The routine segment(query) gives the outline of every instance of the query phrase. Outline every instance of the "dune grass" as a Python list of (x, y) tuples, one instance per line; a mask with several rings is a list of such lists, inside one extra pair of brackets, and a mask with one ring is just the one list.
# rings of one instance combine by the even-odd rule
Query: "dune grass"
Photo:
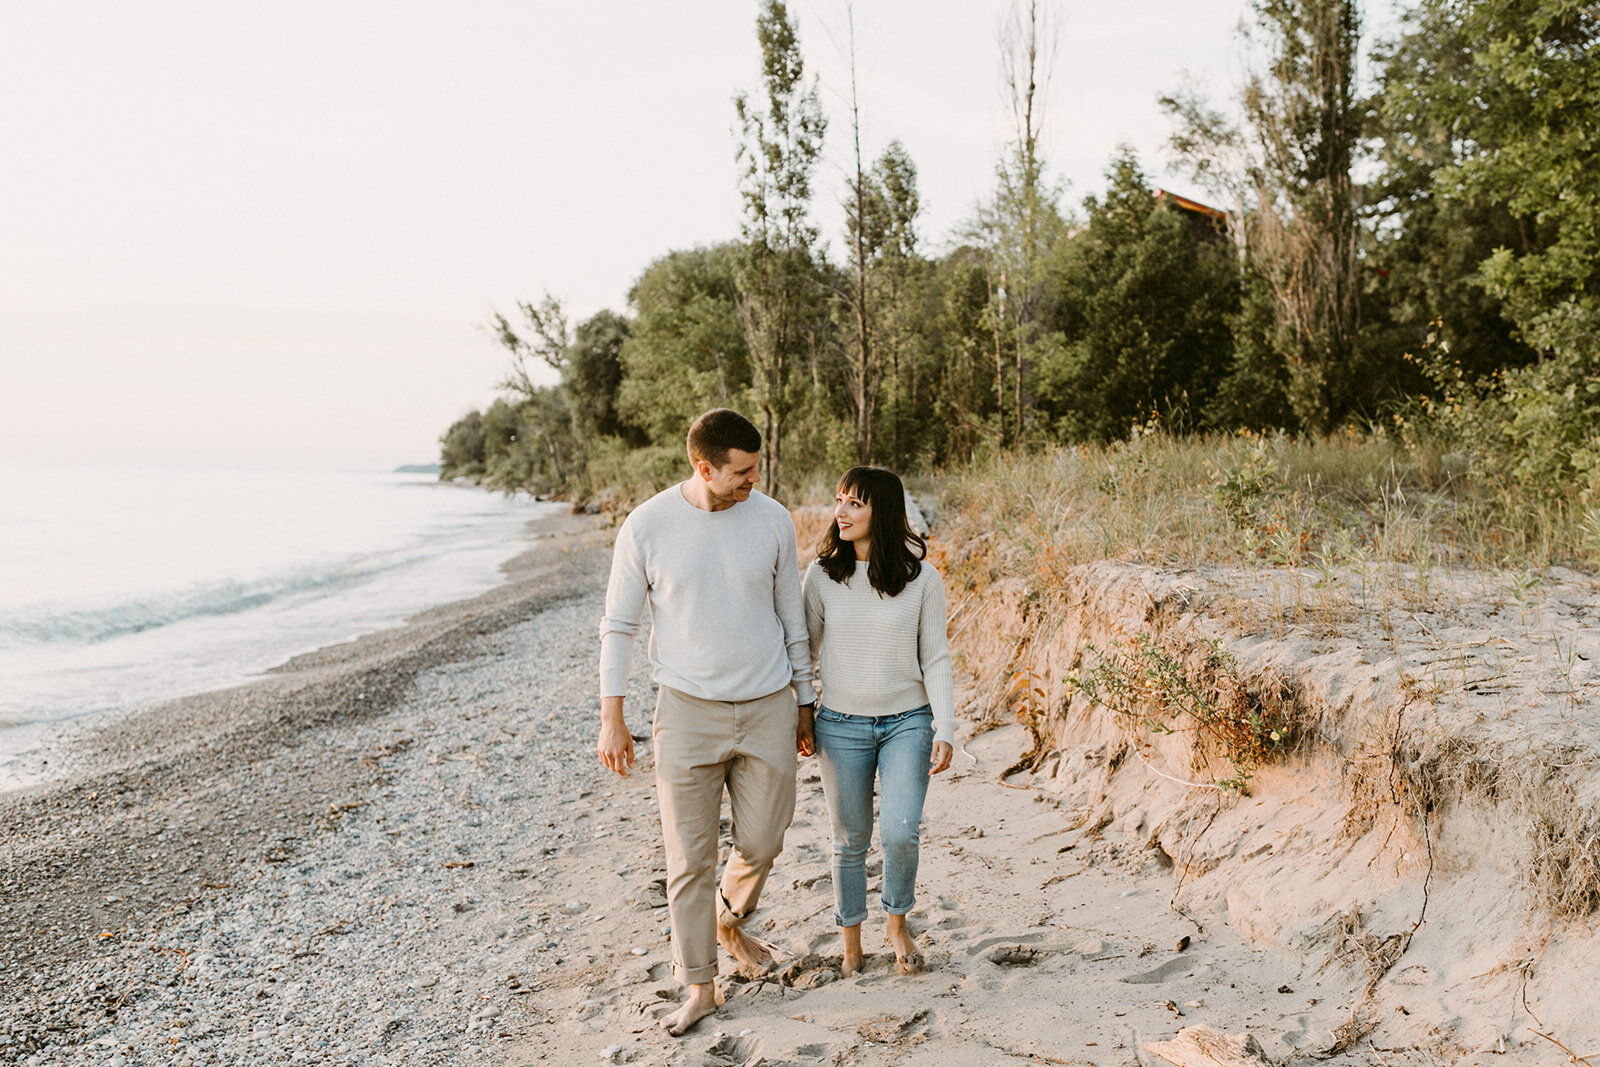
[(1374, 563), (1516, 571), (1562, 565), (1591, 571), (1600, 563), (1600, 504), (1586, 505), (1577, 492), (1557, 500), (1530, 498), (1471, 471), (1463, 457), (1379, 431), (1311, 439), (1248, 434), (1178, 438), (1157, 431), (1105, 446), (1075, 446), (999, 455), (926, 482), (946, 513), (942, 534), (954, 543), (991, 542), (1011, 574), (1020, 562), (1044, 570), (1102, 559), (1163, 565), (1243, 564), (1296, 568), (1359, 567)]

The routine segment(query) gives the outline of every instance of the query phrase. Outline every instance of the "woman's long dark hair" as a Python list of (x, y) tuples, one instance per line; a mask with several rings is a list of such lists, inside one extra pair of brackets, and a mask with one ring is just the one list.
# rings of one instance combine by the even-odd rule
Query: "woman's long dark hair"
[[(906, 493), (899, 477), (890, 471), (876, 467), (859, 466), (848, 469), (841, 479), (836, 492), (853, 494), (872, 508), (869, 529), (871, 549), (867, 572), (870, 585), (881, 595), (896, 596), (918, 575), (926, 550), (926, 541), (910, 527), (905, 508)], [(817, 558), (824, 571), (836, 582), (846, 582), (854, 572), (857, 560), (853, 543), (842, 539), (835, 519), (818, 545)]]

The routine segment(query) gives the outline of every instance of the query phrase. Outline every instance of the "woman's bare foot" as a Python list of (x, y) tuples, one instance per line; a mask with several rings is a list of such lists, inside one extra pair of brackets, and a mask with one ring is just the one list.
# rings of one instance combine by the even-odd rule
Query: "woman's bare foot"
[(921, 972), (925, 966), (925, 960), (906, 927), (904, 916), (888, 915), (885, 939), (893, 948), (896, 958), (896, 969), (901, 974), (909, 975)]
[(705, 1016), (713, 1013), (722, 1002), (722, 998), (716, 993), (715, 983), (690, 984), (687, 998), (678, 1009), (660, 1018), (657, 1024), (674, 1036), (681, 1036)]
[(849, 977), (860, 971), (864, 960), (864, 955), (861, 943), (861, 935), (860, 924), (841, 928), (841, 936), (843, 943), (843, 948), (841, 972), (843, 977)]
[(724, 926), (718, 922), (717, 929), (717, 940), (741, 966), (759, 971), (769, 968), (776, 958), (774, 946), (749, 935), (739, 928)]

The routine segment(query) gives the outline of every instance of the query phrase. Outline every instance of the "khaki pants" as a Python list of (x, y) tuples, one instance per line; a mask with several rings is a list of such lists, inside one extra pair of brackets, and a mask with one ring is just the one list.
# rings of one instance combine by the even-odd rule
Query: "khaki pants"
[[(675, 977), (681, 984), (711, 983), (717, 974), (716, 922), (736, 928), (751, 915), (793, 817), (795, 797), (797, 707), (790, 688), (744, 703), (709, 701), (661, 686), (655, 710), (653, 733), (658, 793), (665, 844), (668, 899)], [(729, 793), (732, 812), (732, 848), (718, 893), (716, 879), (719, 823), (723, 788)]]

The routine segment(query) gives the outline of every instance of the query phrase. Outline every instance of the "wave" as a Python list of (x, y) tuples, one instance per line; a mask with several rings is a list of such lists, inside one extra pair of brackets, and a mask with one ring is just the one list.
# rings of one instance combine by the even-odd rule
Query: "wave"
[(46, 604), (0, 612), (0, 645), (92, 644), (199, 618), (229, 616), (309, 594), (331, 594), (382, 574), (428, 559), (433, 553), (412, 551), (382, 553), (351, 558), (331, 564), (309, 566), (251, 581), (223, 580), (172, 591), (123, 599), (112, 603), (79, 608), (61, 608)]

